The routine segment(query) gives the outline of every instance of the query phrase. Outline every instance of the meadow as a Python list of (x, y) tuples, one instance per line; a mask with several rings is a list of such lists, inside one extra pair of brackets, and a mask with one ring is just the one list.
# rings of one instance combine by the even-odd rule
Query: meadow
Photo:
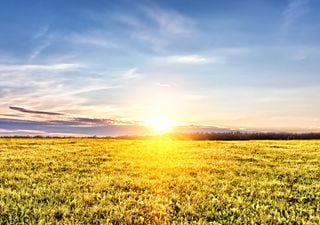
[(320, 141), (181, 141), (165, 139), (143, 140), (125, 140), (82, 138), (49, 139), (35, 138), (24, 139), (2, 138), (0, 142), (0, 224), (320, 224)]

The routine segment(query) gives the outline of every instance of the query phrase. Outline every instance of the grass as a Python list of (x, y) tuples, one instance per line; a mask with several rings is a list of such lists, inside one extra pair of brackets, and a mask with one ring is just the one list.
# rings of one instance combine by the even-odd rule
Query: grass
[(119, 140), (97, 139), (8, 139), (0, 139), (0, 224), (320, 224), (320, 141), (183, 141), (161, 140)]

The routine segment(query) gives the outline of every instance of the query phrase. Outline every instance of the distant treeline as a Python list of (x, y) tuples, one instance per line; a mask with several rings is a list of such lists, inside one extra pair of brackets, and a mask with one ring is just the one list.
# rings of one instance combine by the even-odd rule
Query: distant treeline
[(180, 139), (203, 140), (281, 140), (310, 139), (320, 139), (320, 133), (290, 133), (280, 132), (282, 133), (276, 132), (223, 132), (215, 133), (209, 132), (211, 133), (178, 133), (165, 135), (168, 136), (174, 139)]
[(234, 132), (209, 132), (187, 133), (174, 133), (166, 134), (159, 136), (138, 136), (140, 135), (132, 136), (120, 136), (116, 137), (104, 136), (105, 137), (99, 136), (88, 136), (84, 137), (64, 136), (59, 137), (53, 136), (4, 136), (0, 137), (1, 138), (97, 138), (120, 139), (140, 140), (147, 139), (152, 139), (165, 138), (177, 140), (295, 140), (299, 139), (303, 140), (312, 139), (320, 139), (320, 133), (300, 133), (278, 132), (241, 132), (238, 131)]

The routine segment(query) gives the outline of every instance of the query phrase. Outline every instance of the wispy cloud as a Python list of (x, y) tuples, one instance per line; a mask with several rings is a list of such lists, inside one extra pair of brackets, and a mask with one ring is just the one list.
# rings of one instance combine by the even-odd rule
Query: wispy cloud
[(51, 45), (51, 38), (49, 34), (48, 36), (49, 31), (49, 27), (48, 25), (43, 27), (37, 32), (35, 34), (32, 38), (32, 41), (36, 43), (36, 46), (32, 51), (29, 57), (29, 61), (31, 61), (38, 57), (41, 53)]
[(295, 22), (309, 11), (308, 5), (309, 1), (310, 0), (288, 0), (288, 4), (286, 8), (283, 12), (284, 20), (284, 29), (286, 30), (290, 29)]
[(0, 64), (0, 71), (70, 71), (79, 69), (84, 67), (84, 65), (78, 64), (66, 63), (62, 63), (60, 64)]
[(34, 40), (42, 38), (46, 36), (49, 30), (49, 26), (47, 25), (42, 27), (41, 27), (38, 32), (36, 32), (32, 38)]
[(27, 135), (36, 136), (34, 135), (49, 136), (90, 136), (94, 135), (101, 136), (108, 136), (131, 135), (143, 135), (148, 133), (146, 127), (130, 124), (117, 125), (111, 124), (106, 124), (105, 120), (100, 123), (89, 125), (85, 125), (80, 122), (60, 121), (34, 121), (24, 120), (4, 119), (0, 118), (0, 136)]
[(40, 115), (48, 115), (51, 117), (40, 118), (39, 115), (36, 119), (32, 118), (11, 118), (6, 115), (0, 119), (0, 135), (10, 136), (13, 135), (41, 135), (45, 136), (50, 135), (56, 135), (60, 136), (69, 135), (101, 135), (99, 136), (109, 135), (114, 136), (128, 134), (135, 134), (145, 132), (145, 128), (142, 127), (134, 121), (121, 120), (117, 119), (103, 118), (81, 117), (69, 114), (65, 114), (52, 112), (31, 110), (20, 107), (9, 107), (14, 110), (24, 113)]
[(79, 118), (73, 118), (72, 121), (80, 124), (91, 125), (91, 126), (94, 125), (107, 125), (116, 124), (120, 122), (120, 121), (112, 119), (103, 119), (91, 118), (87, 118), (81, 117)]
[(133, 68), (132, 68), (124, 72), (121, 77), (123, 79), (133, 79), (141, 76), (141, 74), (137, 72), (137, 68), (135, 67)]
[(207, 57), (199, 55), (173, 55), (175, 56), (171, 56), (160, 58), (160, 61), (167, 63), (180, 64), (194, 64), (192, 65), (201, 64), (214, 64), (221, 63), (222, 61), (222, 59), (217, 57)]
[(174, 10), (168, 9), (163, 9), (159, 7), (142, 7), (142, 9), (146, 16), (153, 21), (162, 32), (171, 34), (172, 35), (189, 35), (194, 32), (195, 28), (195, 24), (194, 21), (187, 17)]
[(171, 85), (167, 83), (165, 83), (157, 82), (156, 85), (160, 87), (164, 87), (167, 88), (171, 87)]
[(98, 47), (109, 48), (115, 48), (120, 47), (115, 42), (108, 39), (105, 34), (99, 33), (91, 33), (90, 35), (88, 34), (75, 34), (70, 37), (68, 39), (74, 43), (89, 45), (93, 45)]
[[(92, 126), (115, 125), (124, 125), (135, 124), (135, 122), (133, 121), (125, 121), (118, 119), (102, 118), (82, 117), (75, 115), (48, 111), (34, 110), (29, 109), (22, 107), (12, 106), (8, 107), (12, 110), (17, 111), (23, 113), (39, 115), (44, 115), (53, 116), (51, 117), (45, 117), (48, 118), (52, 118), (49, 120), (46, 119), (44, 122), (47, 122), (53, 124), (60, 124), (76, 126)], [(12, 115), (10, 114), (0, 114), (0, 115), (8, 117), (12, 117)], [(37, 122), (41, 122), (44, 118), (39, 119), (41, 120), (37, 120)], [(24, 120), (27, 121), (31, 121), (32, 123), (32, 120)], [(14, 121), (17, 119), (13, 119)], [(8, 120), (7, 117), (6, 120)]]
[(94, 87), (82, 88), (78, 90), (68, 91), (65, 92), (66, 95), (76, 95), (95, 92), (102, 91), (104, 91), (112, 89), (117, 89), (122, 87), (119, 85), (115, 85), (113, 86), (108, 86), (98, 87)]
[(45, 41), (45, 42), (36, 47), (30, 55), (29, 58), (30, 61), (36, 58), (47, 48), (51, 45), (50, 41)]
[(32, 137), (37, 136), (43, 136), (58, 137), (62, 137), (66, 136), (67, 137), (71, 136), (80, 137), (85, 137), (89, 135), (87, 134), (71, 133), (57, 132), (51, 133), (53, 132), (48, 132), (41, 130), (34, 130), (16, 129), (0, 129), (0, 136), (28, 136)]
[(11, 117), (21, 117), (21, 115), (16, 114), (4, 113), (0, 113), (0, 116)]
[(141, 45), (146, 49), (157, 52), (165, 51), (167, 47), (172, 45), (177, 46), (178, 43), (181, 43), (181, 38), (184, 38), (182, 42), (188, 42), (198, 36), (198, 31), (196, 27), (196, 22), (191, 18), (177, 11), (170, 8), (164, 8), (154, 5), (141, 5), (138, 9), (139, 14), (132, 14), (117, 12), (112, 16), (113, 21), (123, 26), (126, 26), (126, 32), (131, 40), (136, 42), (139, 41), (139, 45)]
[(307, 57), (307, 56), (306, 52), (302, 51), (298, 51), (300, 52), (295, 52), (297, 53), (293, 54), (291, 58), (293, 59), (291, 60), (298, 61), (304, 61)]
[(130, 27), (143, 28), (145, 26), (143, 22), (136, 17), (130, 15), (117, 12), (112, 15), (112, 19), (115, 21)]

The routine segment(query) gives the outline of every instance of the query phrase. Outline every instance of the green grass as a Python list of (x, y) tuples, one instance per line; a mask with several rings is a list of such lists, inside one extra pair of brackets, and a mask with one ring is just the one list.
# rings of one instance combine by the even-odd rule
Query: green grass
[(320, 141), (191, 141), (80, 139), (0, 139), (0, 224), (320, 224)]

